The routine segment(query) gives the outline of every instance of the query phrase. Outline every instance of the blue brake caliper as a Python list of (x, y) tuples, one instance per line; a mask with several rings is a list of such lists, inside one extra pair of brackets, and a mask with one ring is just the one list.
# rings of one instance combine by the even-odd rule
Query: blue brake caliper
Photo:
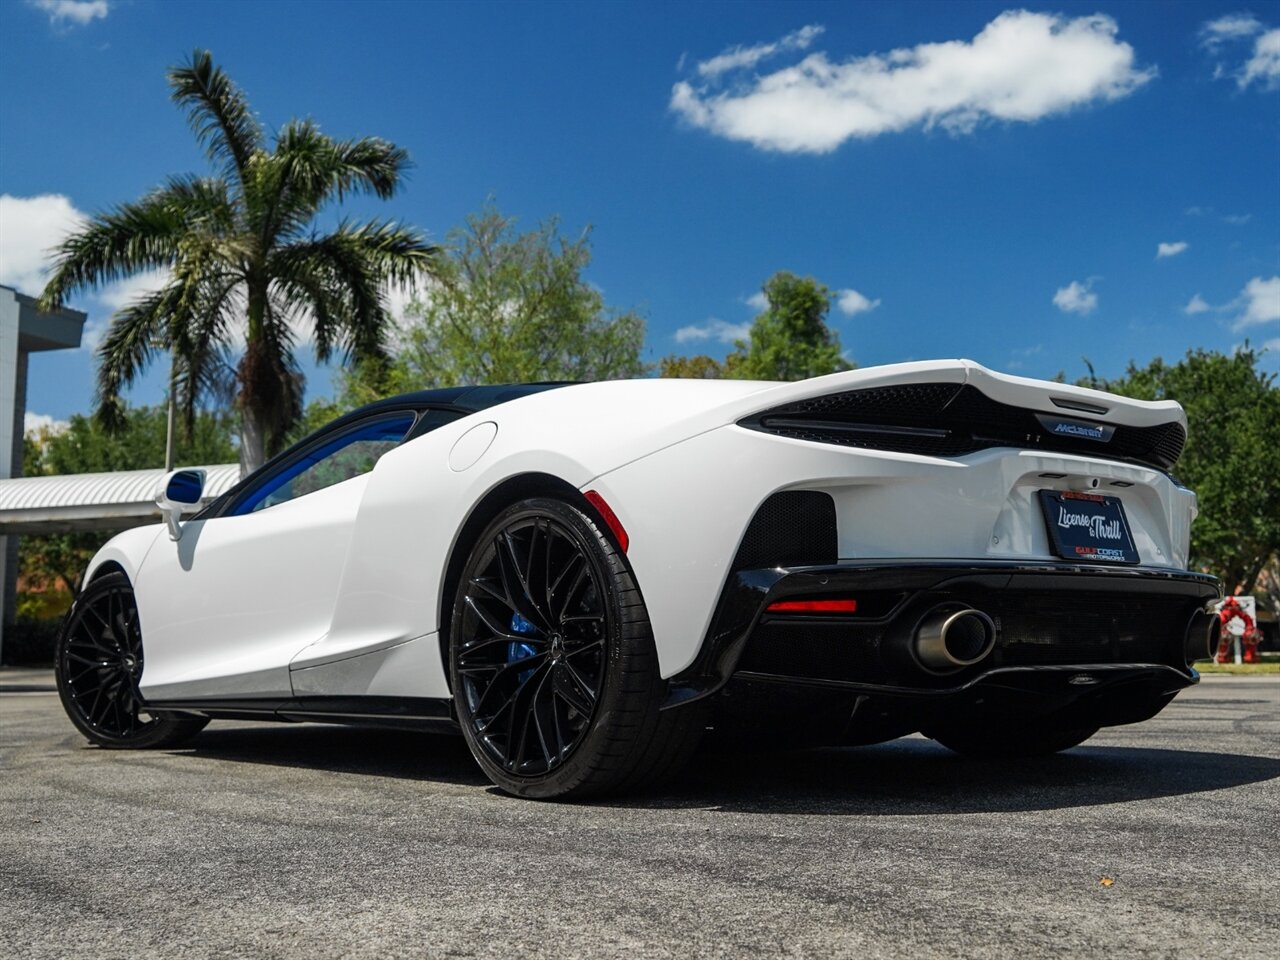
[[(517, 641), (512, 641), (508, 643), (507, 659), (508, 665), (533, 656), (538, 652), (536, 647), (529, 643)], [(536, 627), (518, 613), (513, 612), (510, 625), (510, 631), (514, 634), (525, 636), (533, 635), (538, 632)], [(522, 683), (535, 671), (531, 669), (517, 673), (517, 682)]]

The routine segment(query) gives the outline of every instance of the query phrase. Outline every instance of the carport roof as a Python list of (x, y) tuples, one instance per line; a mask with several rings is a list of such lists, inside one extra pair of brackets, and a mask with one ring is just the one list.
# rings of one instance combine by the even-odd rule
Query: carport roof
[[(76, 531), (120, 529), (161, 520), (154, 498), (156, 487), (166, 472), (162, 469), (0, 479), (0, 535), (24, 535)], [(207, 473), (203, 501), (207, 503), (233, 486), (241, 477), (238, 463), (201, 467)]]

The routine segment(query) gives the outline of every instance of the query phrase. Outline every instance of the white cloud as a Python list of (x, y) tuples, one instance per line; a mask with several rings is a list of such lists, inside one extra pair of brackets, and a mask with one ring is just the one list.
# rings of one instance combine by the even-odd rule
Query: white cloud
[(701, 76), (714, 78), (727, 71), (753, 68), (760, 61), (786, 51), (795, 51), (807, 49), (815, 38), (826, 29), (820, 25), (808, 25), (786, 35), (776, 42), (759, 44), (749, 47), (733, 47), (712, 58), (697, 65), (697, 71)]
[(85, 215), (75, 208), (66, 196), (55, 194), (20, 197), (4, 194), (0, 198), (0, 282), (30, 296), (39, 296), (46, 281), (50, 250), (85, 222)]
[(837, 308), (846, 316), (854, 316), (858, 314), (871, 311), (880, 305), (881, 299), (871, 300), (856, 290), (850, 288), (837, 291)]
[(1252, 218), (1252, 214), (1242, 214), (1226, 215), (1221, 218), (1225, 223), (1238, 226), (1247, 224)]
[(1201, 42), (1211, 49), (1215, 49), (1224, 42), (1243, 39), (1252, 36), (1262, 30), (1263, 25), (1249, 13), (1237, 13), (1225, 15), (1201, 26)]
[(105, 286), (97, 295), (98, 301), (113, 313), (127, 306), (140, 298), (158, 290), (168, 283), (172, 275), (172, 271), (166, 267), (143, 271)]
[(972, 39), (932, 43), (834, 62), (823, 52), (812, 53), (797, 64), (756, 78), (728, 68), (697, 86), (684, 80), (673, 86), (669, 108), (692, 125), (769, 151), (826, 153), (852, 138), (869, 138), (914, 127), (942, 127), (954, 134), (969, 133), (982, 121), (1033, 121), (1097, 101), (1115, 100), (1127, 95), (1157, 75), (1154, 68), (1135, 68), (1133, 47), (1116, 39), (1117, 25), (1112, 18), (1100, 14), (1068, 20), (1060, 16), (1018, 10), (1000, 14)]
[(1159, 243), (1158, 245), (1156, 259), (1162, 259), (1176, 256), (1186, 251), (1189, 247), (1188, 242), (1178, 241), (1179, 242)]
[(1199, 293), (1196, 293), (1183, 309), (1187, 315), (1195, 315), (1207, 312), (1213, 309), (1210, 304), (1205, 301)]
[(1091, 290), (1093, 280), (1083, 282), (1073, 281), (1067, 286), (1057, 290), (1051, 302), (1063, 312), (1086, 315), (1092, 312), (1098, 306), (1098, 295)]
[(1263, 349), (1269, 352), (1280, 353), (1280, 337), (1279, 337), (1268, 340), (1261, 345)]
[(768, 301), (766, 296), (763, 291), (759, 291), (746, 299), (745, 303), (749, 306), (757, 310), (764, 311), (768, 306)]
[(706, 323), (699, 325), (691, 325), (680, 328), (675, 335), (676, 341), (682, 344), (693, 341), (715, 339), (722, 343), (731, 343), (749, 338), (751, 323), (734, 324), (715, 318), (710, 318)]
[[(48, 276), (51, 252), (67, 235), (83, 226), (88, 219), (66, 196), (58, 194), (18, 197), (0, 194), (0, 282), (33, 297), (40, 296)], [(108, 284), (96, 292), (86, 295), (87, 303), (74, 304), (90, 313), (82, 337), (82, 349), (95, 349), (108, 325), (108, 316), (142, 295), (157, 289), (168, 281), (168, 269), (148, 271)]]
[(1014, 350), (1011, 359), (1007, 362), (1005, 366), (1007, 370), (1022, 369), (1026, 367), (1026, 361), (1030, 358), (1042, 353), (1044, 349), (1044, 344), (1037, 344), (1029, 347)]
[(68, 421), (58, 420), (49, 415), (25, 411), (24, 416), (24, 434), (29, 435), (35, 433), (57, 434), (69, 429), (70, 425)]
[(1264, 90), (1280, 90), (1280, 29), (1270, 28), (1249, 13), (1237, 13), (1224, 16), (1203, 25), (1201, 29), (1201, 42), (1211, 53), (1220, 54), (1226, 44), (1254, 39), (1250, 57), (1236, 69), (1229, 69), (1221, 62), (1215, 64), (1214, 79), (1233, 76), (1239, 88), (1244, 89), (1256, 83)]
[(1238, 331), (1250, 327), (1280, 321), (1280, 275), (1265, 279), (1257, 276), (1248, 282), (1235, 302), (1243, 311), (1236, 320), (1232, 329)]
[(48, 14), (50, 23), (55, 26), (71, 25), (84, 26), (96, 19), (105, 18), (109, 12), (109, 0), (28, 0), (29, 5)]
[(1256, 82), (1265, 90), (1273, 90), (1280, 89), (1280, 29), (1271, 29), (1257, 38), (1252, 56), (1244, 65), (1237, 77), (1238, 86), (1242, 89)]

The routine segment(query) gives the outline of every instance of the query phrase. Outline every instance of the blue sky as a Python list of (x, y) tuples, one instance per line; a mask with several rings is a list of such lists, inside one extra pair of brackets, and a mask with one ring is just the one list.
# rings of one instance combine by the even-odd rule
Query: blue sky
[[(570, 232), (592, 224), (595, 258), (589, 276), (612, 304), (645, 312), (651, 361), (671, 352), (724, 354), (729, 338), (755, 315), (750, 299), (775, 269), (811, 274), (841, 294), (830, 320), (858, 365), (957, 355), (1028, 376), (1083, 375), (1086, 355), (1103, 375), (1198, 346), (1228, 350), (1245, 339), (1274, 346), (1266, 365), (1280, 370), (1280, 3), (1071, 3), (1023, 8), (997, 3), (469, 4), (0, 0), (0, 32), (6, 39), (0, 104), (0, 281), (37, 293), (41, 249), (76, 217), (140, 195), (171, 173), (208, 169), (163, 83), (165, 67), (206, 46), (245, 90), (268, 128), (308, 115), (334, 136), (379, 135), (408, 148), (416, 165), (406, 189), (390, 203), (362, 200), (345, 211), (402, 218), (439, 238), (489, 196), (527, 225), (556, 214)], [(29, 410), (57, 419), (91, 408), (93, 356), (87, 349), (33, 358)], [(96, 332), (135, 286), (79, 298)], [(159, 402), (163, 378), (158, 370), (133, 392), (135, 402)], [(310, 396), (330, 392), (330, 373), (308, 363)]]

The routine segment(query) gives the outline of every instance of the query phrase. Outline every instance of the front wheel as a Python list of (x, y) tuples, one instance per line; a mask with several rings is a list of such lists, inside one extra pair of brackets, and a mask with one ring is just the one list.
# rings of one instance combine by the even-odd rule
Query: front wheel
[(209, 722), (204, 718), (150, 714), (138, 690), (144, 663), (138, 609), (132, 588), (124, 573), (111, 573), (93, 581), (76, 600), (63, 623), (57, 642), (55, 668), (58, 691), (65, 711), (75, 726), (92, 742), (108, 748), (145, 748), (171, 746), (190, 738)]
[(578, 506), (559, 499), (539, 498), (519, 502), (498, 515), (472, 547), (454, 600), (449, 637), (450, 678), (460, 724), (471, 751), (489, 778), (504, 791), (528, 798), (572, 798), (651, 785), (678, 767), (692, 750), (702, 729), (700, 709), (658, 710), (665, 694), (646, 608), (624, 556), (592, 517)]
[(1099, 726), (1066, 724), (1044, 720), (1021, 720), (1014, 722), (963, 723), (940, 730), (925, 731), (927, 735), (949, 749), (965, 755), (987, 759), (1025, 758), (1049, 755), (1077, 746), (1098, 732)]

